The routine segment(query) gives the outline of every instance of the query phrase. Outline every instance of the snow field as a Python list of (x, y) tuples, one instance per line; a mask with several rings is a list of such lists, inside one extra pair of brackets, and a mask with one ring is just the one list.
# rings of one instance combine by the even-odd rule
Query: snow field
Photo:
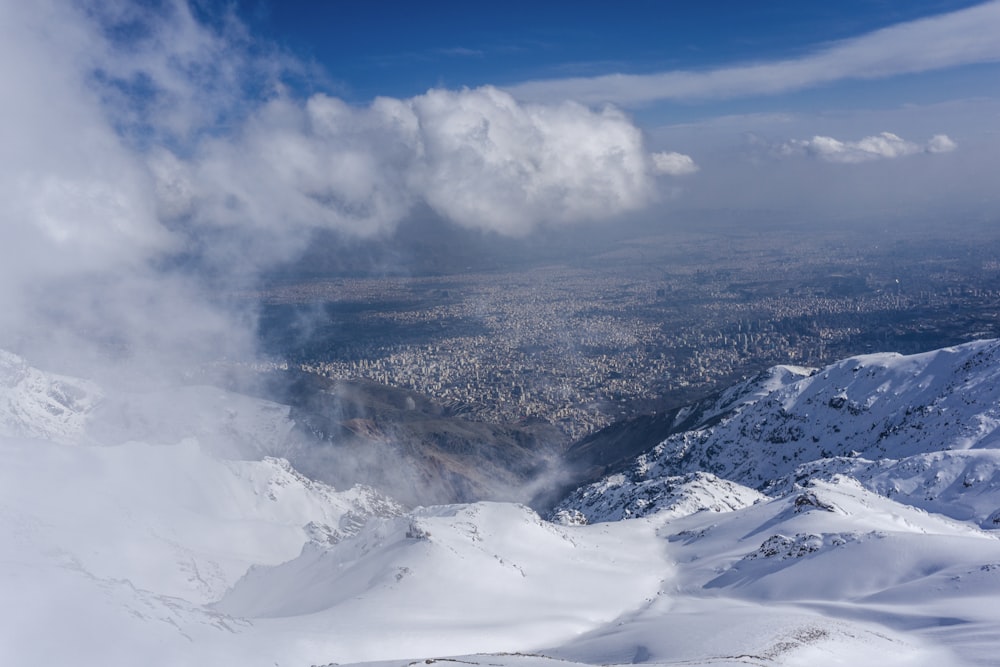
[(594, 664), (721, 665), (992, 665), (1000, 649), (1000, 542), (996, 528), (1000, 505), (996, 427), (1000, 402), (1000, 355), (997, 342), (981, 342), (911, 357), (868, 354), (818, 371), (780, 366), (729, 391), (699, 413), (722, 421), (672, 438), (638, 459), (631, 469), (576, 491), (559, 508), (568, 526), (544, 521), (528, 508), (506, 502), (404, 509), (378, 492), (359, 486), (342, 492), (305, 478), (277, 457), (290, 425), (286, 407), (199, 386), (114, 396), (87, 381), (45, 374), (6, 352), (0, 359), (0, 664), (191, 665), (464, 664), (517, 667)]

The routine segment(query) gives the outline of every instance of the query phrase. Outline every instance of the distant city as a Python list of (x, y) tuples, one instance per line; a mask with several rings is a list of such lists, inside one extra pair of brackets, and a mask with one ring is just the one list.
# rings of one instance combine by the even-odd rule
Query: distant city
[(890, 233), (786, 232), (776, 233), (712, 234), (687, 232), (616, 243), (604, 251), (566, 262), (441, 276), (294, 280), (243, 296), (264, 304), (261, 335), (277, 366), (293, 366), (329, 377), (363, 379), (418, 391), (470, 418), (503, 423), (550, 422), (574, 440), (619, 419), (680, 405), (774, 364), (819, 365), (850, 355), (872, 351), (915, 352), (1000, 334), (1000, 241), (993, 238), (949, 238), (929, 233), (896, 238)]

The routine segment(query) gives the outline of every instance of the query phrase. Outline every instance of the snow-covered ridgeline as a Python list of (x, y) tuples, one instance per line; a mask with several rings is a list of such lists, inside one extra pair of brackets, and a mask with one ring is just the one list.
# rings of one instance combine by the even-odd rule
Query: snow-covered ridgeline
[[(384, 661), (401, 667), (420, 659), (475, 653), (463, 662), (504, 667), (549, 667), (558, 664), (989, 665), (1000, 649), (1000, 541), (994, 528), (998, 461), (993, 432), (998, 344), (982, 342), (912, 357), (868, 354), (818, 371), (779, 366), (677, 417), (700, 428), (670, 438), (620, 474), (575, 491), (560, 507), (564, 526), (543, 521), (527, 507), (496, 502), (405, 510), (370, 488), (339, 491), (305, 478), (282, 460), (261, 455), (279, 450), (289, 427), (284, 407), (209, 388), (183, 388), (142, 395), (111, 394), (83, 381), (46, 375), (13, 357), (2, 368), (5, 409), (0, 420), (0, 588), (0, 664), (225, 665), (321, 664)], [(68, 400), (53, 397), (53, 386), (82, 388)]]
[(714, 411), (723, 418), (717, 423), (674, 435), (639, 457), (623, 475), (608, 478), (576, 492), (556, 509), (591, 513), (590, 520), (608, 520), (620, 516), (597, 508), (618, 505), (622, 499), (642, 496), (650, 486), (663, 486), (665, 479), (705, 471), (727, 481), (773, 494), (818, 472), (852, 474), (872, 488), (953, 516), (986, 523), (1000, 506), (1000, 481), (993, 452), (1000, 444), (1000, 342), (980, 341), (917, 355), (875, 354), (850, 358), (811, 373), (777, 366), (762, 377), (732, 389), (735, 398)]
[(855, 480), (841, 476), (829, 482), (817, 481), (796, 492), (730, 512), (704, 511), (663, 521), (651, 518), (631, 522), (656, 521), (675, 571), (659, 597), (628, 620), (543, 653), (573, 661), (622, 664), (639, 655), (645, 663), (725, 665), (746, 664), (777, 665), (885, 664), (894, 665), (991, 665), (1000, 615), (994, 602), (1000, 590), (1000, 542), (994, 534), (899, 503), (863, 489)]
[[(142, 393), (109, 392), (87, 382), (43, 373), (10, 354), (3, 374), (9, 404), (0, 433), (0, 503), (0, 558), (5, 600), (0, 616), (0, 664), (63, 664), (72, 660), (109, 665), (203, 663), (248, 665), (370, 659), (405, 654), (530, 647), (576, 635), (610, 621), (654, 593), (669, 570), (652, 527), (578, 530), (551, 525), (523, 506), (496, 504), (418, 509), (406, 516), (400, 505), (366, 486), (340, 491), (302, 476), (280, 458), (248, 456), (280, 449), (290, 423), (286, 407), (208, 387), (182, 387)], [(59, 387), (79, 388), (59, 411), (46, 409)]]
[(94, 383), (82, 379), (47, 373), (33, 367), (20, 357), (0, 349), (0, 435), (9, 436), (34, 437), (60, 442), (77, 442), (83, 437), (90, 411), (104, 398), (102, 390)]
[(677, 476), (646, 478), (636, 472), (643, 468), (638, 464), (628, 471), (609, 476), (595, 483), (577, 489), (559, 503), (549, 514), (554, 521), (569, 525), (611, 521), (655, 515), (662, 517), (679, 517), (702, 511), (726, 512), (740, 509), (767, 498), (760, 492), (707, 473), (698, 472)]
[(0, 436), (31, 438), (67, 444), (115, 445), (131, 441), (171, 445), (186, 438), (196, 438), (202, 445), (225, 457), (258, 459), (266, 455), (280, 456), (287, 446), (287, 440), (293, 427), (288, 406), (208, 386), (178, 386), (126, 391), (108, 390), (91, 381), (47, 372), (35, 368), (18, 356), (0, 349)]

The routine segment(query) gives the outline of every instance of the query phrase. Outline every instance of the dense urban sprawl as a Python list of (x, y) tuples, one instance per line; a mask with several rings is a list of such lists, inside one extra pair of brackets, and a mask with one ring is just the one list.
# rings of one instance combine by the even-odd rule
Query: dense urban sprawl
[(411, 278), (345, 278), (286, 284), (249, 295), (286, 316), (292, 308), (296, 328), (274, 327), (263, 332), (287, 363), (330, 377), (359, 378), (419, 391), (473, 418), (501, 422), (543, 420), (557, 425), (570, 438), (578, 438), (626, 415), (674, 405), (775, 363), (817, 365), (846, 355), (883, 349), (911, 352), (1000, 333), (1000, 267), (997, 243), (912, 241), (877, 244), (817, 233), (784, 239), (779, 250), (763, 235), (749, 235), (727, 244), (707, 235), (690, 235), (623, 245), (588, 260), (514, 271)]

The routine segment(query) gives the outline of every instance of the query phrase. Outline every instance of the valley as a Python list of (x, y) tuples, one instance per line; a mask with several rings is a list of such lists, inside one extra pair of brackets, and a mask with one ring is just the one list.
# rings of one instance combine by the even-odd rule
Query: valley
[(444, 275), (293, 279), (239, 297), (261, 302), (260, 337), (274, 367), (290, 367), (336, 379), (363, 379), (425, 394), (455, 413), (485, 422), (519, 424), (541, 421), (560, 429), (563, 443), (578, 440), (618, 420), (684, 405), (777, 363), (820, 366), (852, 354), (888, 350), (909, 353), (1000, 335), (1000, 242), (988, 228), (958, 240), (933, 228), (910, 229), (902, 239), (891, 229), (866, 232), (849, 227), (821, 232), (783, 228), (769, 233), (699, 233), (684, 231), (653, 237), (626, 238), (584, 251), (570, 260), (549, 254), (515, 270), (503, 268), (509, 257), (486, 273), (453, 268)]

